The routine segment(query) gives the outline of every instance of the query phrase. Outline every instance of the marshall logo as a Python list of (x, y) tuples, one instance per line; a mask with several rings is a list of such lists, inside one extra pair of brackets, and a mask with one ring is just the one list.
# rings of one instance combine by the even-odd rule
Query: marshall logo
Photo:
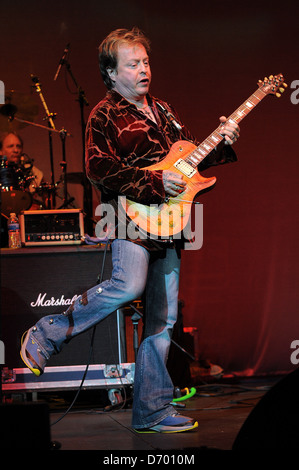
[(68, 306), (72, 304), (79, 296), (76, 295), (71, 298), (65, 298), (63, 294), (62, 294), (60, 298), (56, 298), (52, 296), (51, 298), (47, 298), (47, 293), (39, 293), (37, 298), (35, 302), (34, 301), (30, 303), (31, 307), (35, 308), (38, 307), (43, 307), (64, 306)]

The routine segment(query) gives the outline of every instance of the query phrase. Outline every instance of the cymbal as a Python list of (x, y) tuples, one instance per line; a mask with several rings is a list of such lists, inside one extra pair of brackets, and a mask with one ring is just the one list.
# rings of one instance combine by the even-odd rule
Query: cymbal
[(5, 96), (5, 103), (0, 108), (0, 130), (5, 132), (16, 131), (28, 125), (28, 123), (18, 121), (14, 119), (15, 115), (18, 118), (33, 122), (38, 114), (39, 110), (39, 106), (30, 95), (18, 92), (14, 90), (10, 90)]

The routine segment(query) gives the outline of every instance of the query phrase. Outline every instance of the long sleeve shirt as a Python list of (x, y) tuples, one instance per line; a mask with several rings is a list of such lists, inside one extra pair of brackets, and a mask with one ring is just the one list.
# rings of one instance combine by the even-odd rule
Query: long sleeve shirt
[[(125, 196), (134, 201), (146, 205), (163, 203), (166, 196), (162, 176), (162, 170), (152, 170), (148, 167), (161, 161), (168, 153), (173, 143), (179, 140), (188, 140), (199, 146), (199, 143), (184, 125), (175, 110), (169, 104), (150, 95), (146, 98), (155, 118), (155, 122), (149, 118), (133, 104), (128, 101), (115, 91), (107, 91), (105, 98), (97, 104), (91, 113), (87, 123), (86, 132), (86, 173), (91, 182), (101, 191), (101, 198), (102, 202), (116, 201), (119, 195)], [(236, 155), (231, 147), (219, 144), (217, 151), (212, 151), (201, 163), (197, 168), (201, 171), (211, 166), (236, 161)], [(172, 123), (157, 103), (160, 103), (167, 112), (172, 114), (181, 127), (179, 131)]]

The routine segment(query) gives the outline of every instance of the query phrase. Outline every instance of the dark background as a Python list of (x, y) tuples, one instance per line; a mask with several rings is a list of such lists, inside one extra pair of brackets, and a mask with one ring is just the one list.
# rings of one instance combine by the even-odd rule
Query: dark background
[[(68, 60), (75, 78), (85, 92), (89, 105), (84, 110), (85, 120), (93, 107), (106, 93), (98, 69), (97, 46), (112, 29), (137, 25), (150, 37), (152, 44), (151, 64), (153, 76), (151, 93), (174, 105), (190, 130), (200, 139), (206, 138), (217, 126), (220, 115), (229, 115), (254, 92), (258, 79), (282, 72), (289, 87), (281, 98), (267, 97), (241, 124), (241, 137), (234, 147), (240, 159), (237, 163), (209, 170), (204, 174), (217, 176), (216, 188), (199, 198), (203, 205), (204, 217), (203, 248), (183, 254), (180, 298), (184, 300), (184, 325), (198, 327), (199, 351), (202, 357), (221, 365), (226, 371), (242, 375), (287, 372), (295, 367), (290, 360), (292, 341), (299, 338), (298, 298), (298, 118), (299, 106), (291, 103), (292, 82), (299, 79), (298, 54), (298, 33), (299, 9), (297, 1), (276, 2), (262, 1), (152, 1), (118, 0), (107, 2), (99, 0), (29, 1), (1, 0), (0, 78), (7, 88), (31, 95), (40, 108), (36, 123), (43, 124), (45, 113), (39, 96), (32, 88), (31, 74), (38, 75), (49, 111), (58, 114), (55, 123), (57, 129), (64, 128), (74, 136), (66, 141), (67, 171), (82, 172), (82, 155), (80, 113), (75, 86), (63, 67), (57, 81), (52, 80), (67, 42), (72, 46)], [(51, 179), (48, 132), (28, 125), (20, 131), (25, 143), (24, 150), (44, 172), (47, 182)], [(59, 134), (53, 137), (55, 180), (60, 180), (62, 151)], [(82, 207), (82, 186), (71, 183), (68, 188), (78, 207)], [(94, 207), (99, 203), (98, 195), (94, 194)]]

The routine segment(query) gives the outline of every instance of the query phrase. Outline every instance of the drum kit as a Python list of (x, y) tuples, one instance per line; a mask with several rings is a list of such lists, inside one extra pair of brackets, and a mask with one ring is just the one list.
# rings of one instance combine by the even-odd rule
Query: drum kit
[[(27, 210), (31, 207), (32, 201), (32, 193), (28, 190), (33, 178), (31, 171), (33, 165), (31, 160), (27, 155), (23, 154), (20, 159), (19, 164), (8, 160), (5, 155), (1, 155), (0, 160), (0, 174), (1, 196), (1, 214), (8, 218), (11, 212), (18, 213), (23, 210)], [(12, 132), (16, 132), (27, 125), (22, 118), (26, 118), (32, 122), (38, 112), (38, 107), (31, 97), (11, 90), (5, 97), (5, 104), (0, 107), (0, 131), (8, 133)], [(17, 112), (20, 117), (20, 121), (11, 119)]]
[[(32, 96), (12, 90), (5, 95), (5, 103), (0, 106), (0, 132), (17, 132), (26, 126), (31, 126), (48, 131), (49, 139), (49, 148), (51, 172), (51, 183), (41, 182), (35, 189), (34, 194), (38, 195), (42, 201), (46, 201), (46, 206), (41, 209), (63, 209), (68, 208), (74, 198), (68, 198), (67, 182), (81, 184), (83, 188), (83, 212), (85, 219), (85, 225), (87, 232), (92, 230), (93, 221), (92, 214), (92, 194), (91, 185), (84, 172), (74, 173), (67, 173), (67, 168), (65, 150), (65, 142), (67, 137), (73, 137), (65, 129), (57, 130), (54, 123), (56, 114), (49, 111), (41, 87), (38, 77), (31, 74), (32, 86), (39, 95), (46, 115), (45, 119), (47, 126), (41, 125), (35, 122), (39, 108)], [(26, 155), (22, 154), (19, 164), (11, 163), (4, 155), (0, 155), (0, 184), (1, 206), (1, 217), (8, 218), (11, 212), (19, 213), (32, 207), (32, 192), (30, 188), (33, 178), (31, 170), (34, 162)], [(84, 169), (85, 150), (84, 146), (85, 134), (85, 126), (83, 113), (84, 107), (89, 105), (83, 89), (79, 86), (73, 74), (69, 63), (66, 58), (69, 48), (68, 44), (59, 63), (54, 79), (55, 81), (63, 65), (71, 77), (77, 90), (77, 98), (80, 108), (82, 143), (82, 164)], [(62, 158), (61, 165), (62, 173), (59, 182), (55, 182), (54, 173), (52, 138), (53, 133), (60, 136), (62, 147)], [(56, 198), (58, 186), (63, 183), (63, 202), (61, 206), (56, 208)]]
[[(3, 148), (0, 157), (0, 187), (1, 209), (1, 224), (0, 222), (1, 247), (6, 246), (7, 230), (7, 220), (11, 213), (18, 213), (31, 209), (57, 209), (54, 205), (55, 198), (59, 185), (66, 181), (66, 175), (57, 182), (48, 183), (43, 181), (36, 181), (35, 172), (33, 166), (33, 160), (27, 155), (23, 153), (12, 160), (5, 155)], [(5, 103), (0, 106), (0, 133), (3, 133), (4, 138), (11, 133), (17, 134), (20, 130), (26, 126), (32, 125), (49, 131), (49, 127), (43, 126), (33, 122), (38, 114), (38, 107), (32, 96), (21, 93), (11, 90), (5, 95)], [(67, 208), (72, 199), (63, 200), (63, 208)], [(49, 132), (60, 132), (53, 128)], [(70, 135), (63, 131), (65, 136)]]
[[(7, 220), (11, 213), (18, 213), (31, 209), (56, 209), (55, 205), (55, 198), (59, 185), (66, 182), (66, 175), (57, 182), (46, 183), (40, 180), (37, 185), (33, 168), (33, 160), (27, 155), (23, 153), (18, 158), (11, 161), (2, 150), (3, 155), (0, 155), (0, 191), (1, 205), (0, 228), (0, 244), (1, 248), (6, 247), (8, 242), (7, 229)], [(49, 128), (33, 122), (38, 114), (38, 106), (31, 96), (11, 90), (5, 97), (5, 104), (0, 106), (0, 131), (5, 136), (10, 133), (17, 133), (26, 126), (33, 125), (39, 128), (46, 129), (49, 133)], [(67, 208), (73, 198), (63, 200), (62, 208)], [(58, 132), (53, 128), (50, 132)], [(67, 194), (66, 186), (64, 193)]]
[(28, 210), (32, 204), (32, 194), (27, 188), (28, 181), (35, 177), (31, 176), (27, 177), (26, 172), (22, 170), (22, 167), (10, 162), (7, 162), (6, 157), (0, 159), (0, 170), (1, 192), (1, 214), (8, 217), (11, 212), (15, 212), (17, 214), (23, 210)]

